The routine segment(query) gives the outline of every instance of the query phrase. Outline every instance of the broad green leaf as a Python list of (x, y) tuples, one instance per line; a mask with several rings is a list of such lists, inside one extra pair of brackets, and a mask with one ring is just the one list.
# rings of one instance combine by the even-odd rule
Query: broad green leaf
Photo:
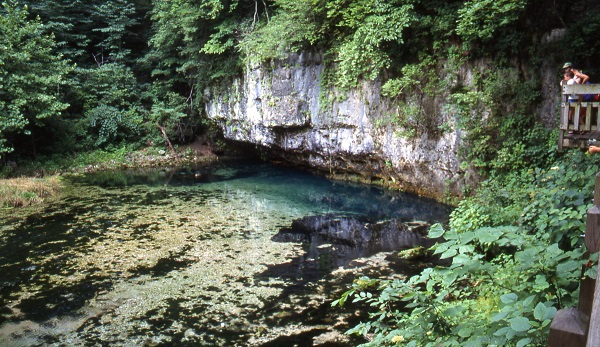
[(472, 332), (472, 329), (468, 327), (466, 327), (461, 329), (460, 329), (457, 334), (461, 337), (465, 338), (471, 336)]
[(441, 224), (437, 223), (430, 227), (428, 235), (429, 238), (437, 238), (443, 236), (443, 235), (445, 232), (445, 231)]
[(443, 314), (446, 316), (450, 317), (454, 317), (457, 316), (460, 311), (456, 308), (455, 307), (451, 307), (451, 308), (446, 309)]
[(460, 265), (465, 264), (471, 261), (472, 260), (471, 257), (468, 256), (464, 254), (457, 254), (453, 259), (453, 264), (456, 265)]
[(501, 312), (500, 312), (492, 317), (491, 320), (492, 322), (496, 322), (504, 319), (508, 316), (509, 312), (508, 311), (504, 312), (505, 311)]
[(595, 265), (590, 268), (586, 269), (585, 274), (585, 276), (589, 277), (593, 279), (596, 279), (598, 271), (597, 266), (598, 265)]
[(511, 329), (518, 332), (524, 332), (530, 329), (531, 325), (526, 317), (514, 317), (516, 318), (509, 319)]
[(519, 347), (523, 347), (530, 343), (531, 342), (531, 338), (524, 338), (520, 340), (519, 341), (516, 346)]
[(557, 312), (557, 308), (553, 307), (549, 307), (548, 309), (547, 307), (545, 318), (544, 316), (544, 321), (549, 320), (551, 320), (555, 316)]
[(534, 318), (538, 320), (538, 321), (542, 321), (545, 319), (547, 312), (547, 307), (541, 302), (537, 304), (534, 310)]
[(535, 290), (540, 291), (542, 291), (550, 287), (550, 286), (545, 277), (546, 276), (541, 275), (537, 275), (535, 279)]
[(501, 336), (505, 335), (510, 331), (510, 327), (504, 327), (502, 328), (501, 328), (495, 332), (494, 333), (495, 336)]
[(475, 235), (473, 232), (465, 232), (461, 234), (460, 234), (459, 238), (461, 243), (463, 244), (467, 244), (471, 242), (474, 239)]
[(461, 245), (463, 246), (459, 246), (458, 251), (462, 254), (470, 254), (474, 252), (475, 252), (475, 247), (472, 245)]
[(457, 253), (457, 252), (456, 248), (453, 248), (449, 249), (441, 254), (440, 258), (443, 259), (450, 258), (456, 255)]
[(449, 248), (452, 246), (449, 242), (443, 242), (445, 243), (437, 244), (434, 247), (433, 245), (434, 250), (434, 254), (439, 254), (444, 252)]
[(578, 192), (574, 190), (568, 190), (563, 194), (567, 197), (572, 197), (578, 194)]
[(577, 270), (581, 265), (581, 263), (577, 261), (573, 260), (569, 260), (571, 261), (564, 262), (557, 265), (557, 274), (560, 276), (565, 276), (569, 274), (573, 274), (573, 272)]
[(528, 297), (523, 301), (523, 306), (526, 307), (530, 306), (534, 300), (535, 299), (535, 295), (532, 295)]
[(499, 229), (493, 228), (481, 228), (475, 231), (476, 238), (477, 237), (481, 243), (490, 243), (498, 240), (502, 234), (502, 233)]
[(518, 296), (514, 293), (508, 293), (510, 294), (505, 294), (500, 297), (500, 300), (505, 304), (510, 304), (515, 302), (518, 300)]

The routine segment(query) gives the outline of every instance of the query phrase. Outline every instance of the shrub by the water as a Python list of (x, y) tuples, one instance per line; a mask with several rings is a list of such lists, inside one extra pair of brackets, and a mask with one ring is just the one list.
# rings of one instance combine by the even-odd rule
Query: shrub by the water
[(5, 207), (21, 207), (33, 205), (41, 203), (47, 199), (56, 195), (60, 189), (60, 182), (58, 176), (53, 176), (44, 178), (18, 178), (4, 179), (0, 180), (0, 206)]

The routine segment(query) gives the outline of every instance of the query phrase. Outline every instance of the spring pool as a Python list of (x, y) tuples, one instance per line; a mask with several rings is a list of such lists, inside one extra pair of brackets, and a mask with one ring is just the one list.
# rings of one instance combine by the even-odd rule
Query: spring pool
[(311, 345), (315, 335), (344, 327), (335, 321), (336, 311), (327, 304), (349, 285), (357, 272), (342, 272), (365, 263), (351, 261), (358, 257), (378, 259), (375, 251), (353, 252), (351, 257), (333, 252), (314, 254), (306, 243), (274, 241), (274, 235), (306, 216), (331, 216), (375, 223), (392, 219), (409, 223), (417, 221), (430, 224), (447, 220), (451, 208), (431, 200), (370, 186), (332, 181), (300, 171), (254, 162), (231, 161), (189, 168), (105, 172), (64, 178), (65, 187), (58, 200), (42, 207), (0, 212), (0, 346), (226, 346)]

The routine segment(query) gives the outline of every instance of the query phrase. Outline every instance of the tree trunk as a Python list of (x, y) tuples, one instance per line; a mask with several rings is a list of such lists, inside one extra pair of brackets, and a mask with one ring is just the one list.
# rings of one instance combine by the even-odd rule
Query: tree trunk
[(168, 137), (166, 132), (165, 127), (157, 123), (158, 128), (159, 128), (164, 139), (168, 146), (170, 152), (173, 153), (174, 151), (174, 149)]

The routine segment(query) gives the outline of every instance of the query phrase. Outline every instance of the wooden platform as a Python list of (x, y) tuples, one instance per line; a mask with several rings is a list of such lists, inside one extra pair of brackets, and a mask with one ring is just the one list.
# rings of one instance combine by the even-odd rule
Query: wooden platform
[[(573, 85), (563, 85), (558, 145), (558, 149), (561, 150), (565, 147), (575, 147), (586, 148), (596, 140), (600, 143), (600, 100), (588, 101), (583, 101), (586, 95), (593, 96), (600, 94), (600, 84), (575, 84)], [(568, 100), (571, 95), (571, 101)]]
[(600, 146), (600, 130), (592, 130), (590, 131), (582, 131), (578, 132), (574, 131), (565, 131), (563, 135), (562, 141), (563, 147), (574, 147), (587, 148), (591, 144)]

